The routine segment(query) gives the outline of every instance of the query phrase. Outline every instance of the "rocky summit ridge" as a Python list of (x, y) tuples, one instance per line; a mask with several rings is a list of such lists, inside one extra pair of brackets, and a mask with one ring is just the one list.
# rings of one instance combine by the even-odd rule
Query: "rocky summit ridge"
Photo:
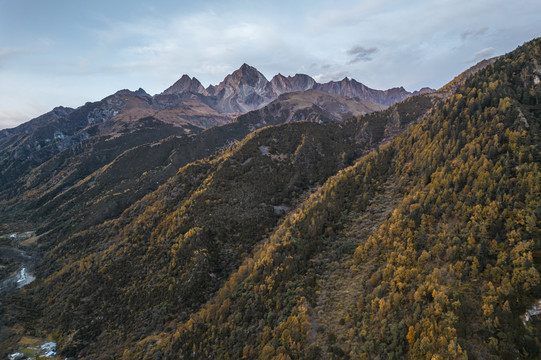
[(350, 98), (359, 98), (375, 102), (381, 105), (388, 106), (414, 95), (433, 92), (431, 88), (424, 88), (418, 91), (410, 92), (401, 87), (384, 90), (372, 89), (357, 81), (347, 77), (340, 81), (332, 81), (325, 83), (319, 83), (307, 74), (297, 74), (293, 76), (275, 75), (270, 81), (259, 71), (254, 67), (244, 63), (241, 67), (225, 77), (218, 85), (211, 85), (205, 89), (197, 79), (184, 75), (172, 86), (159, 95), (174, 95), (183, 100), (188, 95), (196, 96), (220, 113), (242, 113), (260, 108), (275, 100), (280, 94), (314, 89), (333, 94), (341, 95)]

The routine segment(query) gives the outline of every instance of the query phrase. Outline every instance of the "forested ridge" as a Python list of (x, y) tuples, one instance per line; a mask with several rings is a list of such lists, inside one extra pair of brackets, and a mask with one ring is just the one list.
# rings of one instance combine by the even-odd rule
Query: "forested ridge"
[(379, 359), (517, 359), (535, 359), (541, 356), (541, 320), (535, 317), (527, 322), (521, 317), (541, 296), (540, 166), (541, 72), (541, 39), (525, 44), (467, 79), (452, 93), (414, 96), (385, 110), (339, 123), (300, 122), (263, 128), (214, 155), (182, 167), (174, 177), (124, 211), (118, 218), (78, 231), (54, 243), (47, 236), (46, 253), (38, 268), (43, 277), (8, 302), (10, 324), (22, 324), (27, 332), (52, 334), (58, 341), (60, 354), (67, 357), (145, 359)]
[[(116, 354), (126, 346), (142, 337), (171, 328), (171, 318), (184, 321), (217, 291), (229, 276), (281, 219), (327, 179), (341, 169), (348, 166), (364, 152), (385, 139), (389, 131), (397, 131), (424, 114), (433, 104), (429, 98), (421, 96), (391, 108), (392, 117), (365, 118), (353, 119), (346, 124), (302, 122), (264, 128), (249, 135), (242, 141), (213, 156), (182, 167), (174, 178), (124, 212), (118, 219), (75, 233), (48, 250), (40, 266), (46, 280), (35, 289), (36, 296), (47, 310), (43, 316), (44, 328), (58, 334), (64, 355), (100, 353), (107, 343), (107, 353)], [(361, 140), (353, 131), (354, 127), (362, 133)], [(119, 300), (111, 305), (111, 298)]]
[[(521, 316), (541, 296), (540, 265), (541, 236), (538, 217), (540, 212), (539, 129), (541, 90), (539, 83), (541, 56), (541, 41), (535, 40), (521, 47), (470, 79), (449, 100), (442, 103), (423, 121), (387, 145), (381, 147), (327, 181), (325, 185), (285, 219), (261, 246), (231, 277), (214, 298), (188, 321), (178, 324), (173, 334), (144, 340), (134, 349), (126, 349), (125, 357), (163, 356), (170, 358), (358, 358), (537, 358), (540, 354), (540, 324), (538, 319), (524, 324)], [(315, 323), (314, 309), (321, 303), (318, 296), (327, 288), (347, 279), (353, 277), (358, 286), (354, 304), (344, 311), (345, 316), (336, 323)], [(381, 221), (366, 232), (362, 227), (366, 209), (394, 206)], [(324, 274), (329, 269), (343, 269), (334, 280)], [(333, 305), (339, 308), (343, 303), (340, 298)], [(396, 207), (389, 199), (399, 199)]]

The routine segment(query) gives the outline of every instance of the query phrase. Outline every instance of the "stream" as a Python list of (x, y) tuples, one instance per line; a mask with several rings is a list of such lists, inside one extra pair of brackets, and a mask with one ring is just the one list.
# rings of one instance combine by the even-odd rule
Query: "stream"
[(13, 266), (14, 270), (0, 278), (0, 298), (11, 294), (34, 281), (36, 278), (32, 272), (34, 267), (34, 257), (29, 255), (24, 251), (18, 248), (9, 246), (0, 246), (0, 259), (4, 262), (8, 261), (15, 265)]

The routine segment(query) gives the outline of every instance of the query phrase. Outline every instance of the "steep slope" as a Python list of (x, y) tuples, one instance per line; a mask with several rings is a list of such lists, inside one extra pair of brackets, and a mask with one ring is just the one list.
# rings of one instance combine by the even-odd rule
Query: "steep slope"
[[(141, 89), (135, 92), (123, 90), (98, 102), (86, 104), (76, 110), (62, 108), (58, 108), (49, 113), (16, 128), (2, 131), (3, 137), (0, 142), (0, 191), (17, 188), (14, 183), (22, 178), (31, 170), (49, 160), (59, 153), (67, 149), (76, 151), (91, 137), (104, 135), (114, 138), (138, 130), (141, 124), (140, 119), (156, 112), (152, 107), (152, 98)], [(173, 126), (179, 128), (173, 133), (185, 133), (193, 130), (194, 126), (188, 121), (193, 117), (188, 112), (187, 119), (169, 114), (163, 117), (164, 127), (169, 128)], [(183, 108), (177, 111), (177, 115), (184, 112)], [(218, 120), (214, 125), (223, 121)]]
[[(261, 109), (253, 111), (245, 115), (248, 118), (259, 118), (258, 123), (265, 125), (272, 125), (278, 123), (283, 123), (301, 121), (327, 122), (332, 121), (342, 122), (346, 119), (385, 109), (384, 106), (364, 100), (358, 99), (351, 99), (338, 95), (330, 94), (316, 90), (308, 90), (303, 92), (292, 92), (280, 95), (276, 100)], [(381, 123), (385, 126), (385, 121)]]
[[(478, 73), (418, 125), (327, 181), (317, 192), (290, 214), (229, 279), (213, 299), (187, 321), (169, 325), (177, 328), (174, 333), (145, 338), (136, 349), (126, 349), (127, 358), (177, 357), (208, 358), (369, 358), (539, 358), (541, 326), (538, 320), (522, 323), (522, 314), (541, 297), (539, 200), (541, 194), (539, 149), (541, 130), (541, 89), (539, 85), (541, 54), (541, 39), (525, 45)], [(324, 311), (329, 309), (340, 319), (328, 318)], [(343, 296), (322, 298), (334, 292)]]
[(74, 109), (60, 106), (55, 108), (49, 112), (42, 115), (36, 118), (18, 126), (18, 127), (10, 129), (6, 129), (0, 130), (0, 143), (2, 147), (5, 147), (6, 138), (10, 137), (16, 134), (24, 133), (29, 134), (33, 132), (38, 127), (47, 123), (52, 122), (59, 119), (64, 118), (74, 111)]
[(155, 95), (152, 100), (152, 108), (147, 107), (143, 108), (139, 107), (126, 108), (120, 113), (114, 117), (108, 127), (102, 129), (102, 133), (110, 133), (114, 134), (119, 132), (121, 128), (130, 123), (145, 117), (153, 117), (165, 123), (179, 127), (196, 127), (200, 129), (205, 129), (214, 126), (225, 124), (232, 120), (233, 116), (229, 114), (222, 114), (213, 109), (196, 97), (187, 98), (183, 95), (175, 95)]
[[(10, 186), (0, 193), (0, 203), (3, 210), (0, 216), (1, 222), (16, 224), (22, 220), (26, 221), (31, 220), (30, 215), (43, 204), (66, 191), (93, 172), (112, 161), (119, 155), (126, 150), (146, 143), (153, 142), (175, 135), (184, 136), (187, 132), (195, 133), (200, 130), (195, 127), (178, 127), (165, 123), (153, 118), (144, 118), (124, 125), (125, 130), (115, 135), (100, 135), (95, 126), (86, 129), (85, 134), (96, 134), (77, 144), (73, 144), (59, 152), (46, 161), (32, 169), (22, 173), (12, 181)], [(45, 220), (37, 218), (34, 223), (38, 225)], [(32, 226), (32, 222), (26, 226)]]
[(475, 65), (457, 76), (450, 82), (437, 91), (438, 93), (451, 94), (455, 92), (460, 86), (464, 85), (465, 81), (470, 77), (486, 67), (493, 64), (497, 59), (497, 57), (493, 57), (495, 58), (485, 59), (479, 62)]
[[(168, 183), (130, 208), (118, 219), (88, 228), (89, 224), (99, 224), (109, 205), (122, 205), (125, 194), (143, 194), (146, 187), (174, 168), (175, 154), (184, 154), (183, 147), (193, 148), (200, 140), (203, 147), (223, 135), (270, 125), (255, 112), (239, 117), (234, 123), (210, 129), (192, 138), (193, 143), (182, 145), (182, 139), (171, 139), (133, 149), (119, 157), (111, 164), (60, 195), (43, 207), (42, 216), (51, 217), (50, 231), (40, 239), (41, 247), (49, 250), (36, 272), (49, 279), (35, 290), (47, 310), (46, 326), (72, 338), (63, 341), (65, 354), (96, 353), (104, 346), (103, 339), (115, 338), (118, 344), (110, 347), (110, 353), (118, 355), (120, 344), (133, 342), (132, 328), (139, 328), (144, 335), (152, 334), (156, 328), (164, 329), (173, 317), (185, 318), (208, 299), (268, 231), (313, 188), (383, 139), (385, 122), (392, 126), (392, 118), (381, 118), (382, 124), (373, 127), (371, 121), (359, 120), (358, 124), (373, 142), (361, 142), (351, 131), (354, 125), (331, 123), (322, 124), (303, 122), (261, 129), (218, 156), (185, 167)], [(432, 106), (430, 98), (418, 97), (419, 107), (395, 105), (397, 114), (409, 114), (404, 124), (416, 120)], [(144, 174), (138, 182), (127, 185), (140, 174), (147, 163), (160, 165)], [(110, 297), (119, 295), (121, 307), (108, 305)], [(89, 276), (89, 272), (104, 274), (105, 278)], [(189, 254), (206, 250), (195, 258)], [(134, 165), (128, 165), (137, 159), (145, 159)], [(149, 298), (147, 294), (168, 294)], [(126, 303), (130, 304), (131, 312), (126, 312)], [(272, 117), (272, 121), (279, 122), (284, 120)], [(153, 276), (146, 274), (151, 267)], [(107, 320), (96, 322), (97, 317)]]
[[(301, 195), (311, 187), (319, 184), (344, 164), (342, 159), (355, 158), (354, 152), (358, 146), (339, 135), (339, 128), (331, 124), (325, 126), (308, 123), (299, 123), (280, 127), (263, 129), (253, 134), (214, 160), (207, 160), (185, 167), (168, 183), (123, 214), (120, 219), (104, 227), (99, 227), (62, 242), (47, 256), (46, 261), (55, 259), (53, 264), (44, 263), (41, 271), (49, 271), (58, 266), (58, 260), (65, 262), (62, 269), (50, 276), (39, 292), (50, 310), (45, 322), (66, 334), (76, 331), (71, 341), (64, 343), (64, 354), (69, 355), (81, 351), (96, 351), (97, 336), (115, 337), (117, 341), (129, 341), (141, 335), (133, 334), (131, 329), (139, 329), (146, 335), (153, 326), (162, 328), (174, 317), (184, 318), (206, 300), (207, 296), (217, 290), (227, 276), (238, 267), (243, 255), (251, 249)], [(111, 296), (129, 306), (111, 307), (109, 303)], [(94, 273), (97, 277), (87, 277), (87, 271)], [(97, 315), (104, 321), (93, 321)], [(73, 306), (78, 309), (74, 312), (68, 309)], [(80, 316), (89, 311), (89, 316)], [(150, 266), (152, 275), (147, 272)]]
[(56, 109), (51, 112), (17, 128), (2, 132), (9, 135), (4, 137), (0, 146), (0, 165), (2, 181), (0, 183), (0, 190), (6, 189), (18, 178), (32, 168), (46, 161), (62, 150), (86, 139), (92, 135), (82, 130), (99, 120), (106, 120), (114, 115), (120, 105), (116, 103), (110, 105), (105, 101), (101, 103), (88, 104), (76, 110), (70, 109)]
[[(232, 115), (219, 113), (188, 91), (199, 91), (201, 96), (208, 95), (197, 80), (182, 78), (162, 95), (151, 96), (141, 89), (136, 91), (122, 90), (98, 102), (88, 103), (76, 109), (58, 107), (48, 113), (15, 128), (0, 131), (0, 192), (7, 190), (7, 194), (0, 194), (0, 199), (12, 197), (21, 187), (28, 173), (65, 150), (69, 150), (74, 153), (79, 153), (81, 148), (87, 148), (100, 140), (92, 137), (107, 137), (115, 139), (141, 130), (142, 118), (152, 117), (156, 120), (147, 131), (156, 133), (155, 128), (162, 126), (162, 133), (175, 134), (189, 134), (210, 127), (227, 123), (232, 119)], [(116, 155), (129, 148), (119, 143)], [(146, 142), (157, 140), (150, 135)], [(98, 162), (103, 166), (107, 162)]]

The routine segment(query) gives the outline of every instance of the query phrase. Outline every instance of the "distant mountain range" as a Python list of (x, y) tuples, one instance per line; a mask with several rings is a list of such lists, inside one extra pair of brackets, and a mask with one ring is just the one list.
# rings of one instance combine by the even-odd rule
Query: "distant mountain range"
[[(276, 75), (269, 81), (255, 68), (244, 63), (239, 69), (228, 75), (217, 85), (210, 85), (206, 90), (197, 79), (184, 75), (176, 82), (161, 93), (151, 96), (142, 89), (134, 91), (121, 90), (97, 102), (88, 103), (76, 109), (65, 107), (58, 107), (47, 113), (15, 128), (0, 130), (0, 149), (5, 146), (5, 137), (33, 135), (33, 150), (44, 147), (53, 140), (65, 140), (57, 147), (64, 148), (70, 143), (78, 140), (73, 136), (85, 128), (99, 124), (95, 131), (102, 134), (126, 131), (129, 123), (150, 115), (165, 123), (182, 128), (189, 134), (191, 126), (203, 129), (229, 122), (234, 116), (261, 108), (286, 93), (316, 90), (349, 98), (359, 98), (388, 107), (413, 95), (433, 92), (433, 89), (426, 88), (413, 92), (408, 92), (402, 87), (385, 90), (374, 90), (353, 79), (347, 78), (322, 84), (318, 83), (308, 75), (300, 74), (286, 77), (280, 74)], [(83, 138), (88, 135), (80, 134)]]
[[(130, 143), (139, 144), (160, 139), (167, 135), (189, 135), (210, 127), (229, 123), (234, 117), (252, 110), (257, 110), (276, 100), (283, 94), (311, 90), (302, 96), (302, 101), (294, 106), (297, 113), (301, 104), (307, 109), (302, 116), (288, 118), (283, 121), (294, 121), (307, 119), (307, 112), (316, 111), (318, 117), (335, 120), (344, 116), (353, 116), (381, 109), (415, 94), (433, 92), (430, 88), (411, 93), (400, 87), (382, 91), (371, 89), (354, 80), (346, 78), (339, 82), (320, 84), (307, 75), (298, 74), (292, 77), (278, 74), (269, 81), (254, 67), (244, 64), (240, 68), (229, 75), (219, 84), (205, 89), (197, 79), (184, 75), (170, 87), (160, 94), (151, 96), (142, 89), (135, 91), (121, 90), (97, 102), (90, 102), (78, 108), (58, 107), (47, 113), (15, 128), (0, 130), (0, 191), (9, 187), (29, 171), (47, 161), (64, 150), (79, 148), (90, 139), (120, 139), (131, 133), (138, 133), (138, 136), (130, 137)], [(322, 92), (334, 95), (332, 101), (342, 105), (331, 107), (317, 107), (322, 98)], [(140, 120), (146, 117), (152, 117), (152, 130), (145, 129)], [(118, 156), (125, 148), (121, 146), (115, 151), (108, 151), (106, 156)], [(139, 137), (139, 142), (132, 143)], [(107, 157), (102, 160), (113, 160)]]
[(188, 94), (193, 97), (197, 97), (220, 113), (243, 113), (260, 108), (274, 100), (282, 94), (314, 89), (351, 98), (362, 98), (382, 105), (389, 106), (408, 97), (416, 94), (433, 92), (433, 89), (425, 88), (412, 93), (407, 91), (402, 87), (385, 90), (376, 90), (369, 88), (353, 79), (345, 78), (340, 81), (333, 81), (322, 84), (318, 83), (308, 75), (300, 74), (286, 77), (280, 74), (276, 75), (269, 81), (255, 68), (244, 63), (240, 68), (229, 75), (218, 85), (211, 85), (205, 89), (197, 79), (184, 75), (177, 82), (160, 94), (155, 96), (157, 103), (166, 103), (175, 97), (179, 100), (185, 99)]

